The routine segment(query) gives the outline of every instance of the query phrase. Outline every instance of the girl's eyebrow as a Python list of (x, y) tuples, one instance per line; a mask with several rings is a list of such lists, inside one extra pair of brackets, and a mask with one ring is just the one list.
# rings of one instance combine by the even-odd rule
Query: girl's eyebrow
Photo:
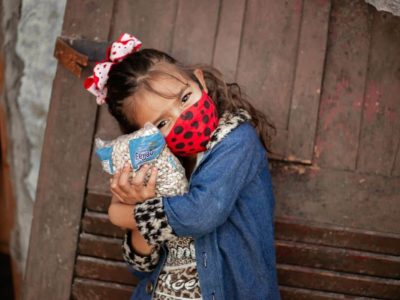
[[(179, 94), (178, 98), (181, 99), (183, 94), (189, 86), (185, 85), (179, 92)], [(164, 113), (164, 111), (160, 113), (160, 115), (151, 123), (155, 124), (163, 117)]]

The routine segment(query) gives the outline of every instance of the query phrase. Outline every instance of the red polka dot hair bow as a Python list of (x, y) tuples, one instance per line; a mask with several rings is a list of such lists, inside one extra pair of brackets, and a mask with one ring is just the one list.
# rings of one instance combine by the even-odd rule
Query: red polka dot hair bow
[(86, 78), (84, 82), (84, 87), (91, 93), (96, 96), (96, 101), (98, 105), (100, 105), (106, 102), (107, 89), (105, 86), (108, 79), (108, 74), (113, 64), (120, 62), (124, 58), (131, 53), (138, 51), (142, 44), (141, 41), (136, 38), (132, 35), (127, 33), (123, 33), (112, 45), (107, 48), (106, 55), (106, 59), (103, 60), (97, 63), (96, 64), (93, 70), (93, 75)]

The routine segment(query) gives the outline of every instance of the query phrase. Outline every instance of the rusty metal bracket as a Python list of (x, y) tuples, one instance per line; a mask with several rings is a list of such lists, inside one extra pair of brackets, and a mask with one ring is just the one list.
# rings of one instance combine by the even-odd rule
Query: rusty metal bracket
[[(62, 65), (80, 79), (82, 75), (83, 70), (91, 65), (94, 65), (95, 62), (103, 60), (105, 58), (108, 42), (104, 41), (103, 42), (95, 41), (88, 40), (80, 38), (74, 38), (62, 36), (58, 36), (56, 40), (54, 52), (54, 56)], [(93, 62), (92, 64), (89, 62)]]

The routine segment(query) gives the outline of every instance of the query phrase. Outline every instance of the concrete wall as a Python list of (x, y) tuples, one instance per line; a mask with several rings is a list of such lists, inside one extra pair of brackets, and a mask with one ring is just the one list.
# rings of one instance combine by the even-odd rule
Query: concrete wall
[(390, 12), (395, 15), (400, 16), (400, 0), (364, 0), (368, 3), (376, 7), (377, 10)]

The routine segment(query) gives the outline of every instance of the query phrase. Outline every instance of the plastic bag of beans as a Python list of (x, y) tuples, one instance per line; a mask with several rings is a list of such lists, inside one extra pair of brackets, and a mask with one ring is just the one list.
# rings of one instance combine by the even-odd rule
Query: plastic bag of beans
[[(95, 139), (95, 151), (101, 162), (103, 170), (109, 174), (113, 174), (118, 170), (123, 168), (126, 161), (131, 165), (133, 170), (130, 175), (130, 181), (135, 173), (144, 164), (157, 167), (156, 196), (171, 196), (184, 194), (188, 188), (188, 182), (185, 175), (185, 170), (175, 155), (171, 152), (167, 146), (164, 138), (158, 128), (148, 121), (144, 127), (132, 133), (123, 135), (113, 140), (103, 140), (97, 136)], [(146, 184), (150, 176), (150, 169), (146, 174), (144, 181)]]

